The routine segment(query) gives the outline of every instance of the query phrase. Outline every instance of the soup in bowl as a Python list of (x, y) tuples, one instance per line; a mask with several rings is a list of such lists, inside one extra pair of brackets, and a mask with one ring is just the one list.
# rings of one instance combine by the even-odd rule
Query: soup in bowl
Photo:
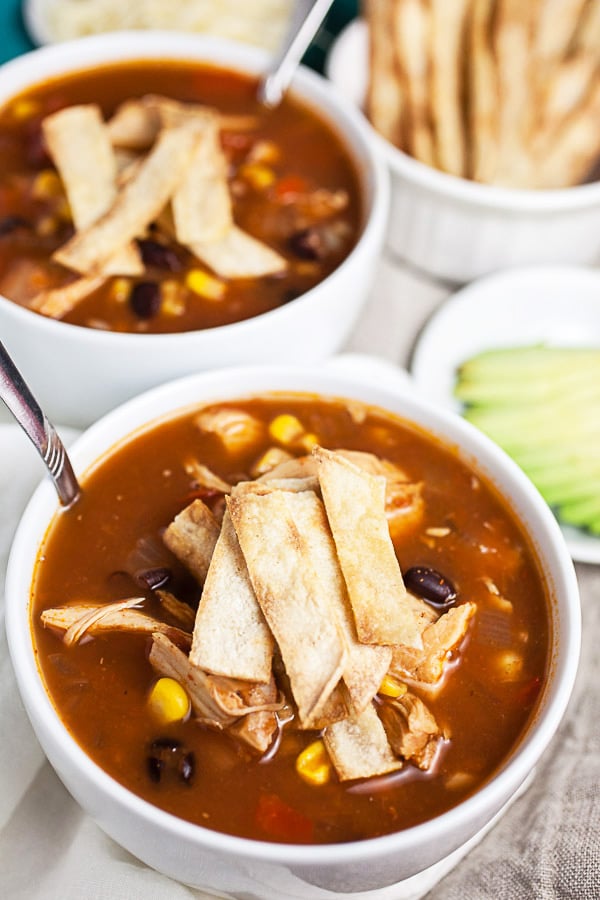
[[(233, 363), (321, 359), (340, 346), (354, 323), (367, 292), (383, 236), (386, 208), (386, 182), (359, 118), (319, 75), (302, 69), (279, 106), (268, 110), (257, 98), (258, 78), (268, 65), (268, 56), (243, 45), (176, 35), (134, 33), (106, 35), (39, 50), (4, 67), (0, 81), (0, 310), (4, 339), (56, 420), (81, 426), (140, 390), (189, 371)], [(55, 371), (53, 396), (48, 398), (45, 371)]]
[(386, 390), (332, 371), (266, 367), (201, 374), (156, 389), (120, 407), (87, 431), (72, 450), (83, 496), (69, 509), (58, 509), (50, 484), (41, 485), (24, 514), (13, 545), (7, 575), (7, 628), (11, 653), (25, 706), (48, 758), (71, 793), (113, 838), (154, 868), (195, 887), (238, 895), (325, 897), (337, 892), (381, 889), (441, 861), (487, 825), (526, 781), (558, 725), (572, 689), (579, 653), (579, 608), (575, 573), (556, 522), (529, 481), (496, 446), (462, 420), (437, 410), (405, 391)]

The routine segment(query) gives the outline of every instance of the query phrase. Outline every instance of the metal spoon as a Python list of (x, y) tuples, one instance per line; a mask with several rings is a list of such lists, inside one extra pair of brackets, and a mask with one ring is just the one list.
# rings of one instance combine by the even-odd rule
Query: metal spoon
[(272, 65), (262, 78), (258, 90), (259, 99), (266, 107), (273, 108), (280, 103), (285, 92), (301, 59), (315, 35), (325, 16), (332, 4), (333, 0), (312, 0), (307, 11), (307, 2), (302, 2), (296, 5), (292, 23), (286, 39), (274, 59)]
[(2, 343), (0, 341), (0, 396), (18, 423), (28, 436), (39, 453), (53, 481), (62, 505), (68, 507), (76, 501), (80, 494), (80, 488), (66, 450), (53, 425), (49, 422)]

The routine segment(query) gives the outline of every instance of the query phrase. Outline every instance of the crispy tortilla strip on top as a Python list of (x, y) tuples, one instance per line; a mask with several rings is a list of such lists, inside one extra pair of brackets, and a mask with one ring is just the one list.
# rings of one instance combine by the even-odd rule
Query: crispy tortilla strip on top
[(386, 700), (377, 710), (384, 727), (390, 744), (395, 754), (408, 761), (413, 761), (421, 770), (428, 770), (432, 765), (443, 737), (442, 733), (435, 718), (424, 702), (410, 691), (393, 700)]
[[(188, 632), (160, 621), (136, 609), (124, 608), (121, 602), (105, 606), (75, 605), (43, 610), (40, 618), (44, 627), (54, 628), (66, 632), (85, 620), (88, 623), (84, 631), (93, 634), (103, 631), (118, 631), (151, 634), (157, 632), (167, 635), (173, 642), (187, 650), (191, 644), (191, 636)], [(135, 602), (141, 602), (144, 598), (137, 598)]]
[(541, 0), (536, 23), (533, 48), (536, 58), (544, 63), (560, 60), (566, 56), (569, 50), (586, 4), (586, 0)]
[(425, 628), (422, 634), (423, 642), (423, 649), (419, 651), (403, 646), (394, 647), (390, 672), (401, 680), (406, 678), (427, 684), (437, 684), (443, 676), (445, 665), (452, 650), (456, 648), (466, 635), (469, 623), (476, 610), (475, 603), (468, 602), (450, 609)]
[(219, 239), (188, 244), (188, 249), (201, 261), (222, 278), (254, 278), (284, 272), (287, 268), (287, 262), (284, 257), (253, 236), (234, 225)]
[(395, 756), (390, 745), (383, 726), (373, 705), (371, 703), (360, 715), (349, 717), (332, 725), (325, 730), (323, 739), (339, 778), (343, 781), (385, 774), (402, 768), (403, 762)]
[(268, 682), (271, 676), (274, 641), (254, 593), (244, 558), (229, 514), (225, 512), (220, 534), (214, 549), (197, 612), (190, 655), (191, 662), (212, 673), (257, 682)]
[(304, 495), (280, 491), (273, 491), (263, 495), (253, 493), (233, 494), (228, 500), (228, 506), (257, 599), (279, 647), (301, 722), (307, 721), (325, 703), (341, 677), (345, 661), (344, 647), (339, 631), (320, 587), (314, 564), (309, 555), (307, 541), (297, 525), (295, 511), (298, 501)]
[(204, 583), (220, 530), (219, 524), (210, 509), (200, 499), (196, 499), (179, 513), (167, 528), (163, 536), (164, 543), (171, 551), (188, 569), (201, 585)]
[(42, 291), (35, 295), (28, 304), (30, 308), (44, 315), (57, 319), (61, 318), (68, 313), (81, 301), (98, 289), (107, 281), (103, 276), (78, 278), (67, 285)]
[(498, 111), (498, 77), (490, 39), (495, 0), (473, 0), (468, 25), (468, 70), (469, 92), (468, 115), (469, 149), (468, 173), (474, 180), (485, 183), (493, 182), (497, 169), (499, 120)]
[[(354, 620), (343, 577), (336, 554), (336, 548), (329, 527), (323, 503), (312, 491), (306, 491), (295, 504), (295, 520), (307, 543), (309, 556), (319, 580), (319, 590), (328, 598), (327, 603), (340, 629), (346, 654), (342, 677), (347, 690), (349, 703), (354, 713), (358, 713), (365, 709), (377, 692), (391, 662), (392, 648), (361, 643), (357, 637)], [(316, 714), (322, 728), (326, 723), (317, 709)]]
[[(117, 194), (116, 185), (117, 170), (116, 161), (100, 109), (96, 104), (70, 106), (44, 118), (42, 128), (45, 141), (65, 187), (76, 230), (80, 231), (88, 227), (109, 209)], [(106, 263), (104, 274), (140, 275), (143, 271), (143, 266), (138, 249), (133, 243), (119, 247), (114, 256)]]
[(431, 50), (430, 54), (431, 76), (431, 110), (437, 162), (441, 169), (460, 177), (466, 173), (464, 124), (462, 111), (463, 103), (462, 64), (464, 57), (465, 26), (469, 0), (430, 0), (431, 22)]
[(583, 182), (589, 174), (600, 155), (600, 77), (597, 77), (585, 99), (566, 121), (558, 131), (554, 132), (551, 144), (541, 149), (535, 160), (535, 186), (542, 188), (563, 188)]
[(429, 22), (429, 7), (421, 0), (396, 0), (393, 12), (393, 33), (396, 51), (396, 63), (401, 74), (406, 97), (407, 150), (417, 159), (429, 165), (435, 165), (435, 158), (433, 138), (431, 127), (431, 112), (429, 98), (429, 54), (427, 49)]
[(227, 161), (221, 148), (218, 121), (214, 118), (208, 118), (202, 130), (202, 136), (195, 150), (187, 172), (173, 195), (171, 202), (177, 240), (181, 245), (216, 241), (224, 237), (233, 224), (232, 204), (227, 177)]
[[(229, 728), (230, 732), (255, 750), (264, 753), (271, 745), (278, 729), (278, 721), (276, 712), (269, 710), (257, 710), (242, 717)], [(249, 706), (277, 703), (278, 693), (274, 677), (266, 684), (258, 684), (249, 686), (246, 690), (241, 692)]]
[(422, 647), (418, 617), (407, 601), (407, 593), (391, 539), (385, 513), (385, 478), (371, 475), (337, 453), (317, 447), (313, 452), (318, 462), (318, 475), (326, 511), (353, 611), (358, 637), (361, 642), (392, 645), (402, 643), (417, 648)]
[(83, 274), (96, 274), (115, 253), (146, 228), (164, 207), (183, 178), (196, 147), (200, 132), (191, 119), (177, 127), (163, 129), (151, 151), (140, 166), (135, 176), (125, 185), (110, 209), (93, 224), (77, 234), (53, 255), (54, 260)]
[(404, 94), (397, 70), (392, 39), (392, 9), (394, 0), (368, 0), (365, 4), (365, 17), (368, 25), (369, 45), (369, 76), (367, 96), (367, 115), (376, 130), (392, 143), (401, 148), (403, 143), (402, 126), (402, 116), (404, 105)]

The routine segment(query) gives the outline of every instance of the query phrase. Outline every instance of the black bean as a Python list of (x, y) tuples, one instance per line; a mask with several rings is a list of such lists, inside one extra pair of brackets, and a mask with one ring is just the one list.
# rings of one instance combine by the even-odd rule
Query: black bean
[(145, 265), (167, 270), (173, 272), (180, 271), (182, 267), (181, 262), (173, 249), (157, 241), (148, 239), (139, 239), (137, 243), (140, 249), (142, 259)]
[(319, 231), (313, 227), (309, 227), (293, 233), (288, 240), (288, 245), (290, 249), (297, 257), (307, 260), (317, 260), (321, 259), (326, 255), (327, 249), (324, 241)]
[(0, 237), (11, 233), (21, 228), (30, 228), (30, 223), (20, 215), (9, 215), (0, 219)]
[(195, 771), (195, 758), (194, 753), (186, 748), (179, 739), (167, 737), (161, 737), (152, 741), (149, 746), (149, 754), (146, 759), (148, 775), (153, 782), (157, 783), (170, 774), (188, 785), (193, 778)]
[(135, 574), (135, 581), (142, 587), (148, 588), (152, 590), (156, 590), (162, 587), (168, 582), (171, 577), (172, 573), (170, 569), (166, 567), (158, 567), (150, 569), (142, 570)]
[(149, 319), (156, 315), (160, 310), (161, 298), (159, 286), (153, 282), (140, 282), (135, 285), (131, 293), (129, 300), (132, 309), (136, 316), (141, 319)]
[(457, 597), (457, 593), (452, 583), (443, 575), (433, 568), (422, 566), (416, 566), (408, 569), (404, 574), (404, 581), (407, 589), (421, 597), (429, 603), (439, 608), (446, 608), (453, 605)]

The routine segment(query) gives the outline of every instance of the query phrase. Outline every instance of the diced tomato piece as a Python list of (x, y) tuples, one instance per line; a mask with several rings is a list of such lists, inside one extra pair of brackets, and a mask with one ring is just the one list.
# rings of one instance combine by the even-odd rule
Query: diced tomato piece
[(276, 794), (263, 794), (259, 799), (256, 814), (256, 825), (269, 837), (296, 843), (309, 843), (313, 842), (314, 826), (310, 819), (286, 804)]
[(297, 196), (308, 191), (310, 187), (304, 177), (297, 175), (288, 175), (281, 178), (274, 187), (274, 195), (276, 199), (282, 202), (288, 202), (292, 200)]

